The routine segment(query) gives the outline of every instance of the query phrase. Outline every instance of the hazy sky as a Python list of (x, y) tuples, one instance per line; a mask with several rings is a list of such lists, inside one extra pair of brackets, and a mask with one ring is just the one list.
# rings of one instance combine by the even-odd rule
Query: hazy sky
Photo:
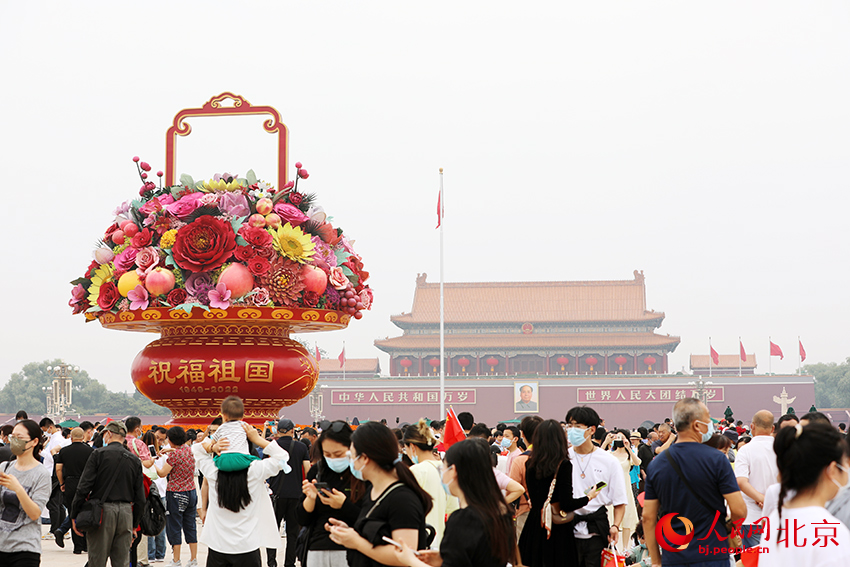
[[(157, 336), (106, 330), (71, 314), (68, 282), (82, 274), (115, 206), (136, 194), (140, 184), (130, 157), (140, 155), (156, 169), (164, 168), (165, 132), (177, 110), (200, 105), (223, 90), (238, 93), (254, 104), (276, 106), (291, 131), (290, 164), (300, 159), (312, 175), (305, 186), (356, 242), (376, 293), (374, 309), (347, 330), (308, 337), (336, 356), (345, 339), (349, 357), (387, 357), (372, 346), (374, 339), (402, 333), (389, 322), (390, 315), (410, 310), (417, 272), (438, 280), (438, 234), (434, 229), (439, 166), (446, 169), (446, 281), (487, 281), (631, 279), (634, 269), (645, 270), (648, 307), (668, 314), (660, 332), (683, 337), (669, 364), (672, 372), (688, 365), (689, 353), (706, 353), (709, 335), (720, 352), (735, 353), (739, 334), (766, 372), (769, 334), (787, 354), (772, 370), (791, 373), (796, 367), (796, 337), (801, 334), (811, 362), (840, 361), (850, 355), (844, 329), (850, 320), (847, 219), (850, 136), (850, 9), (846, 2), (427, 2), (26, 2), (0, 3), (0, 70), (3, 78), (0, 155), (5, 181), (2, 284), (3, 315), (0, 385), (29, 361), (61, 357), (117, 390), (132, 389), (128, 368), (137, 351)], [(274, 179), (273, 137), (234, 130), (196, 139), (180, 169), (198, 179), (253, 168), (261, 178)], [(238, 158), (226, 146), (248, 148), (257, 161)], [(201, 155), (212, 161), (199, 172), (189, 162)]]

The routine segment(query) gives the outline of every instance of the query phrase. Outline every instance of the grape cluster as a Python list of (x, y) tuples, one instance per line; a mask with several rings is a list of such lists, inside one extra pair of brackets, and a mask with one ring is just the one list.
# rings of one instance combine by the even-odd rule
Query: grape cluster
[(365, 308), (358, 295), (354, 290), (354, 287), (350, 282), (347, 288), (343, 291), (340, 292), (340, 296), (339, 309), (342, 311), (351, 315), (356, 319), (361, 319), (363, 315), (361, 311)]

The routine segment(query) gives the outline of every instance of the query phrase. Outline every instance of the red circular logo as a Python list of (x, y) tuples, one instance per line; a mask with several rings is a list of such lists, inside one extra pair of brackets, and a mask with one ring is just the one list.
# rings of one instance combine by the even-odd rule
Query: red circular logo
[(533, 332), (533, 325), (530, 323), (526, 323), (522, 325), (521, 329), (524, 334), (532, 334)]
[[(694, 536), (694, 531), (692, 522), (683, 516), (678, 516), (675, 512), (664, 515), (658, 522), (656, 526), (656, 538), (659, 544), (665, 551), (672, 552), (677, 552), (686, 549)], [(681, 534), (677, 533), (670, 524), (675, 516), (685, 525), (685, 533)]]

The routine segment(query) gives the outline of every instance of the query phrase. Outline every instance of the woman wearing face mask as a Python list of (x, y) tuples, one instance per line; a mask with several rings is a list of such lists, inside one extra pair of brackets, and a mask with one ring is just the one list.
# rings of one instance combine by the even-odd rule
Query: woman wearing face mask
[(385, 565), (403, 565), (394, 551), (394, 546), (385, 542), (382, 537), (387, 537), (415, 549), (422, 549), (426, 546), (425, 517), (432, 507), (432, 499), (419, 485), (413, 475), (398, 455), (398, 442), (391, 430), (378, 422), (370, 422), (358, 427), (351, 437), (350, 456), (350, 470), (355, 477), (367, 481), (366, 492), (360, 514), (353, 527), (332, 517), (326, 527), (330, 532), (332, 541), (349, 549), (347, 556), (349, 567), (379, 567)]
[[(305, 497), (297, 511), (298, 520), (301, 526), (309, 530), (306, 562), (305, 567), (343, 567), (347, 565), (345, 547), (337, 544), (330, 540), (330, 534), (323, 528), (331, 517), (353, 526), (359, 514), (361, 499), (365, 491), (364, 483), (351, 474), (347, 455), (350, 446), (352, 431), (349, 425), (343, 421), (333, 421), (325, 428), (314, 445), (315, 449), (320, 456), (316, 464), (312, 466), (302, 484), (302, 490)], [(317, 483), (327, 484), (327, 488), (320, 491), (315, 487)]]
[[(762, 547), (766, 547), (766, 552), (759, 555), (759, 567), (795, 567), (805, 565), (816, 565), (820, 567), (835, 567), (847, 565), (847, 551), (850, 547), (850, 530), (824, 508), (826, 503), (850, 487), (850, 451), (846, 442), (837, 430), (827, 423), (814, 422), (804, 426), (782, 428), (776, 435), (774, 446), (781, 480), (778, 509), (770, 514), (769, 529), (773, 532), (762, 536)], [(779, 533), (779, 528), (787, 525), (790, 533)]]
[(438, 551), (423, 550), (416, 556), (411, 548), (405, 545), (397, 553), (401, 564), (417, 567), (440, 565), (447, 567), (503, 567), (508, 563), (517, 564), (515, 531), (511, 514), (490, 470), (490, 452), (486, 442), (479, 439), (468, 439), (452, 445), (446, 454), (442, 482), (460, 502), (460, 509), (450, 516), (446, 526), (446, 532)]
[[(627, 494), (632, 494), (630, 471), (632, 467), (640, 467), (640, 460), (632, 449), (629, 440), (629, 433), (619, 429), (609, 433), (603, 445), (603, 449), (610, 444), (611, 453), (618, 461), (623, 469)], [(637, 525), (638, 519), (636, 504), (633, 497), (627, 497), (625, 513), (622, 522), (622, 537), (624, 542), (628, 542), (630, 537), (630, 526)], [(613, 506), (608, 506), (608, 512), (609, 524), (614, 525), (613, 512)]]
[(459, 508), (457, 499), (445, 492), (442, 486), (440, 475), (442, 463), (434, 453), (434, 448), (437, 443), (430, 428), (422, 418), (417, 424), (409, 427), (405, 431), (403, 441), (406, 453), (413, 463), (410, 470), (423, 490), (430, 495), (433, 500), (433, 507), (426, 517), (425, 522), (436, 529), (436, 535), (431, 545), (431, 549), (438, 549), (444, 533), (446, 516)]
[(41, 530), (40, 515), (49, 498), (51, 490), (51, 475), (41, 464), (38, 459), (42, 444), (42, 432), (37, 423), (31, 420), (24, 420), (16, 424), (9, 438), (12, 453), (18, 458), (14, 461), (6, 461), (0, 465), (0, 564), (4, 567), (30, 567), (39, 565), (41, 553)]

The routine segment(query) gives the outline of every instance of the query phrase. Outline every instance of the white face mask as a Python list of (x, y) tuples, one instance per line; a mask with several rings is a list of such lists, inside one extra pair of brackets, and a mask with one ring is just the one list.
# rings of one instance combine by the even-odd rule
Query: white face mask
[[(835, 497), (836, 498), (850, 488), (850, 477), (847, 482), (843, 485), (839, 484), (835, 479), (831, 479), (834, 484), (839, 488), (838, 492)], [(846, 473), (850, 475), (850, 471), (849, 471), (844, 467), (836, 462), (837, 467)]]

